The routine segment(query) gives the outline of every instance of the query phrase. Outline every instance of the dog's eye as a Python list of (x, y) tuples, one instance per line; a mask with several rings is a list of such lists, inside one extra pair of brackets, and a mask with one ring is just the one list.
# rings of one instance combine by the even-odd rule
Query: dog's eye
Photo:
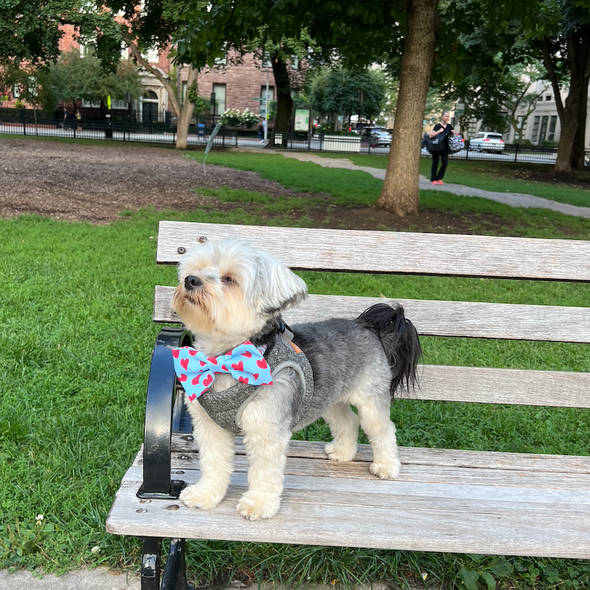
[(229, 276), (223, 276), (222, 279), (221, 279), (224, 284), (229, 285), (234, 285), (235, 283), (233, 277)]

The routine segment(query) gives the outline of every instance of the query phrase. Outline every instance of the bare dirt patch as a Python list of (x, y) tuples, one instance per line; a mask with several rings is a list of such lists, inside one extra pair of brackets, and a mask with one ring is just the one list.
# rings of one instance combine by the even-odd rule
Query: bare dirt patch
[(316, 227), (351, 229), (387, 229), (411, 231), (432, 231), (442, 233), (473, 233), (470, 221), (437, 211), (422, 210), (420, 215), (401, 219), (384, 211), (371, 208), (351, 209), (329, 205), (325, 194), (295, 193), (284, 188), (276, 182), (264, 179), (254, 173), (209, 165), (204, 170), (201, 164), (172, 150), (158, 147), (116, 146), (90, 146), (19, 139), (3, 139), (0, 163), (0, 217), (8, 218), (23, 214), (38, 214), (66, 221), (85, 221), (95, 224), (109, 223), (118, 219), (122, 211), (152, 207), (158, 210), (191, 211), (205, 206), (222, 210), (244, 207), (244, 203), (223, 203), (195, 192), (193, 188), (226, 186), (264, 193), (277, 197), (295, 197), (316, 198), (324, 203), (320, 207), (303, 210), (296, 208), (288, 214), (295, 220), (303, 215)]

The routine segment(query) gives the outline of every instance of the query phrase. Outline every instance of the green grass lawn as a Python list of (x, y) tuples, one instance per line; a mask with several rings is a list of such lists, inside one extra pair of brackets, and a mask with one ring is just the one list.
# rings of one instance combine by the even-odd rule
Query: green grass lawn
[[(84, 566), (138, 567), (140, 546), (137, 540), (106, 535), (103, 524), (121, 479), (142, 442), (145, 397), (151, 352), (159, 327), (151, 323), (154, 285), (174, 285), (175, 268), (154, 264), (159, 219), (254, 224), (285, 223), (282, 213), (286, 203), (261, 194), (212, 189), (212, 195), (237, 202), (237, 208), (225, 214), (208, 208), (190, 213), (144, 211), (126, 214), (119, 222), (104, 226), (60, 222), (33, 216), (0, 221), (0, 392), (0, 566), (59, 572)], [(378, 580), (403, 582), (404, 576), (428, 574), (427, 581), (441, 582), (444, 588), (460, 588), (460, 568), (482, 571), (503, 571), (507, 582), (518, 588), (587, 588), (590, 584), (590, 566), (584, 561), (475, 556), (214, 542), (190, 542), (188, 556), (191, 576), (200, 583), (234, 576), (255, 580), (352, 584)], [(401, 445), (502, 451), (589, 454), (590, 411), (431, 402), (394, 401), (392, 412)], [(341, 273), (302, 273), (312, 293), (537, 304), (583, 306), (590, 300), (590, 285), (520, 281), (353, 275)], [(423, 337), (425, 363), (581, 371), (588, 370), (588, 346)], [(366, 175), (356, 172), (342, 182), (340, 172), (268, 155), (243, 155), (213, 152), (209, 162), (247, 166), (285, 184), (325, 192), (349, 204), (359, 197), (370, 201), (373, 185), (360, 197), (355, 194)], [(549, 215), (520, 219), (534, 235), (587, 237), (589, 227), (573, 217)], [(321, 422), (296, 435), (300, 438), (327, 440), (328, 430)], [(458, 211), (470, 210), (476, 200), (457, 197), (452, 206)], [(277, 219), (263, 218), (253, 207), (273, 205)], [(514, 216), (515, 210), (495, 203), (499, 215)]]

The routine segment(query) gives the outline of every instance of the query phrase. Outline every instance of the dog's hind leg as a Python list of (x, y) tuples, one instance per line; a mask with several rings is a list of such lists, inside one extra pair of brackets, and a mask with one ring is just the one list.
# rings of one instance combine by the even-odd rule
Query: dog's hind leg
[(330, 460), (341, 461), (350, 461), (355, 457), (357, 450), (359, 420), (357, 415), (353, 411), (348, 403), (338, 402), (327, 410), (322, 416), (329, 426), (333, 437), (332, 442), (325, 445), (325, 451)]
[(201, 478), (197, 483), (186, 487), (181, 493), (180, 498), (188, 507), (207, 510), (215, 508), (226, 495), (233, 469), (234, 447), (235, 435), (222, 428), (211, 419), (197, 401), (189, 402), (189, 411), (194, 423), (194, 434), (199, 452), (199, 464), (201, 472)]
[(382, 390), (381, 395), (356, 395), (350, 402), (357, 407), (361, 427), (370, 440), (373, 452), (373, 462), (370, 467), (371, 473), (382, 479), (392, 479), (398, 477), (401, 465), (398, 458), (395, 426), (389, 417), (390, 407), (390, 401), (389, 388)]

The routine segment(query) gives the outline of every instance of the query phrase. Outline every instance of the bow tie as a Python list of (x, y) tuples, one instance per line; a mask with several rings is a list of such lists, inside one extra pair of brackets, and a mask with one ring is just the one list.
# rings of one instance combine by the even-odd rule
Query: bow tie
[(237, 380), (248, 385), (272, 385), (272, 377), (270, 369), (263, 355), (265, 349), (259, 350), (251, 342), (247, 341), (225, 354), (215, 357), (208, 357), (203, 353), (191, 347), (176, 348), (172, 350), (175, 371), (178, 378), (186, 392), (189, 400), (193, 401), (207, 390), (215, 379), (215, 373), (228, 373)]

